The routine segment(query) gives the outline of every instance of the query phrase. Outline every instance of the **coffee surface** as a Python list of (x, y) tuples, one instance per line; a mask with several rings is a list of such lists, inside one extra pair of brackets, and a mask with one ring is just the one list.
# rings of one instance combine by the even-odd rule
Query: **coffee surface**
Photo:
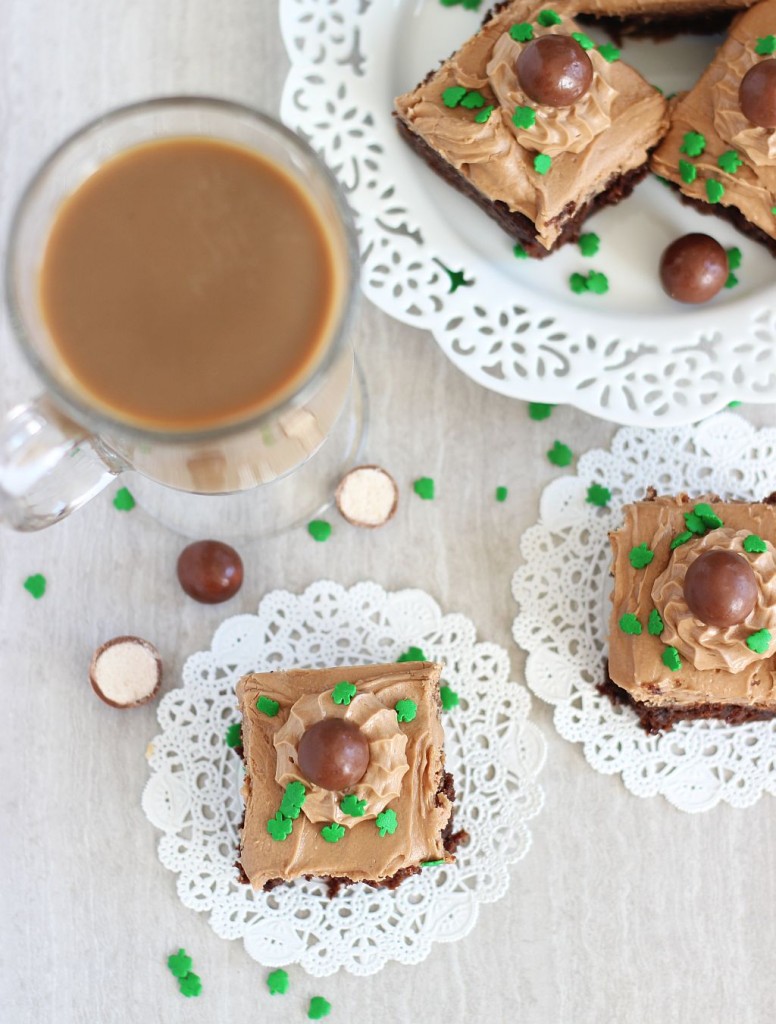
[(152, 429), (198, 430), (233, 422), (270, 407), (294, 390), (313, 370), (325, 349), (341, 298), (332, 240), (307, 194), (279, 166), (242, 147), (211, 139), (178, 138), (141, 145), (107, 161), (62, 204), (51, 229), (40, 272), (40, 303), (57, 354), (87, 399), (119, 419)]

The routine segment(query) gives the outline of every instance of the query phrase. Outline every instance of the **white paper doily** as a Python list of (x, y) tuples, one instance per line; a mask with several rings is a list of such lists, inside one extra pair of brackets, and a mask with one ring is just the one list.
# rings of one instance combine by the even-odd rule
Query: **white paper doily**
[[(514, 573), (512, 589), (520, 610), (513, 627), (514, 638), (529, 654), (525, 677), (535, 695), (555, 706), (554, 723), (561, 737), (581, 744), (590, 766), (605, 774), (620, 773), (628, 790), (641, 797), (663, 794), (678, 809), (692, 812), (709, 810), (722, 800), (738, 808), (753, 805), (765, 791), (776, 795), (776, 720), (732, 726), (713, 720), (680, 723), (669, 733), (648, 736), (629, 708), (616, 707), (595, 689), (604, 677), (611, 592), (609, 531), (622, 525), (621, 506), (643, 498), (647, 487), (654, 485), (661, 494), (714, 492), (726, 499), (760, 500), (772, 492), (776, 481), (776, 429), (756, 430), (736, 414), (721, 414), (698, 426), (659, 431), (625, 427), (616, 434), (610, 451), (592, 450), (579, 459), (577, 475), (555, 479), (542, 493), (539, 523), (526, 531), (520, 542), (525, 563)], [(586, 503), (587, 488), (594, 483), (604, 484), (613, 494), (608, 509)]]
[[(141, 803), (151, 823), (164, 832), (158, 850), (161, 863), (178, 874), (177, 891), (185, 906), (208, 913), (214, 932), (227, 939), (242, 938), (248, 953), (267, 967), (299, 963), (313, 976), (329, 975), (341, 967), (359, 976), (375, 973), (390, 959), (413, 964), (427, 957), (434, 941), (454, 942), (469, 933), (477, 920), (479, 905), (502, 898), (509, 886), (509, 867), (526, 855), (532, 841), (528, 823), (542, 808), (543, 794), (536, 777), (546, 756), (543, 735), (527, 720), (530, 698), (525, 688), (511, 681), (508, 652), (492, 643), (477, 642), (473, 623), (460, 614), (443, 615), (433, 599), (419, 589), (388, 593), (372, 582), (347, 588), (322, 580), (298, 595), (276, 590), (262, 600), (257, 614), (229, 617), (215, 632), (210, 650), (194, 654), (185, 662), (182, 687), (164, 695), (157, 712), (162, 733), (153, 739), (148, 758), (151, 772)], [(236, 881), (237, 831), (242, 818), (242, 761), (224, 742), (226, 727), (238, 719), (234, 689), (238, 678), (248, 671), (392, 661), (412, 645), (421, 646), (428, 657), (446, 663), (444, 677), (460, 696), (460, 706), (444, 714), (447, 765), (456, 780), (455, 827), (468, 830), (471, 841), (458, 849), (456, 865), (425, 870), (390, 893), (355, 884), (330, 901), (321, 882), (299, 882), (259, 894)]]
[[(472, 379), (499, 393), (518, 398), (568, 404), (623, 424), (665, 425), (695, 422), (734, 399), (763, 403), (776, 399), (776, 295), (774, 265), (763, 249), (718, 218), (699, 215), (653, 178), (641, 184), (632, 198), (594, 218), (590, 226), (603, 239), (600, 254), (594, 260), (582, 258), (574, 245), (541, 262), (514, 260), (510, 241), (482, 212), (435, 176), (399, 138), (391, 113), (393, 97), (411, 88), (476, 29), (483, 13), (442, 6), (438, 0), (280, 0), (281, 29), (291, 63), (280, 110), (286, 124), (309, 139), (337, 175), (356, 215), (363, 264), (361, 284), (367, 296), (384, 311), (404, 322), (429, 329), (447, 356)], [(719, 296), (710, 307), (686, 308), (666, 298), (659, 285), (657, 269), (661, 252), (672, 239), (692, 230), (711, 233), (726, 246), (738, 246), (744, 253), (739, 286)], [(627, 43), (623, 54), (668, 92), (690, 86), (708, 61), (716, 42), (695, 37), (661, 44)], [(594, 269), (606, 272), (612, 286), (607, 296), (574, 296), (567, 285), (570, 273)], [(463, 272), (468, 284), (451, 291), (449, 271)]]

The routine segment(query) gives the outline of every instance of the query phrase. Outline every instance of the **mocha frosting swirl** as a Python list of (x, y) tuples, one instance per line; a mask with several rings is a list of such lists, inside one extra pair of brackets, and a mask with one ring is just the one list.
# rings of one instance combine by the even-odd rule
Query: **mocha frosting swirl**
[[(274, 743), (277, 753), (275, 780), (283, 787), (293, 781), (301, 781), (308, 792), (301, 810), (310, 822), (337, 822), (349, 828), (361, 822), (375, 818), (400, 794), (402, 780), (408, 769), (406, 753), (407, 735), (400, 729), (395, 711), (385, 706), (374, 694), (358, 693), (346, 707), (333, 703), (332, 689), (319, 694), (305, 694), (292, 705), (287, 720), (274, 736)], [(298, 770), (297, 746), (307, 728), (326, 717), (343, 718), (359, 726), (369, 742), (369, 763), (365, 774), (358, 784), (350, 790), (360, 799), (366, 800), (365, 815), (354, 817), (343, 813), (339, 806), (344, 793), (330, 791), (310, 783)]]
[(776, 130), (760, 127), (751, 123), (742, 112), (739, 97), (740, 83), (748, 71), (761, 60), (752, 46), (744, 46), (739, 40), (731, 39), (726, 51), (727, 58), (724, 63), (724, 72), (714, 86), (714, 127), (721, 138), (732, 147), (744, 153), (756, 166), (772, 166), (776, 160)]
[[(652, 598), (663, 619), (664, 630), (660, 638), (664, 644), (673, 646), (698, 670), (722, 670), (737, 674), (755, 662), (770, 656), (770, 651), (760, 655), (746, 646), (746, 638), (760, 629), (767, 629), (776, 635), (776, 551), (768, 541), (766, 551), (759, 554), (746, 553), (742, 544), (750, 531), (718, 528), (677, 548), (663, 573), (655, 579), (652, 589)], [(704, 551), (721, 548), (742, 554), (752, 567), (758, 586), (758, 598), (755, 607), (743, 623), (724, 628), (706, 625), (693, 616), (684, 599), (684, 579), (690, 564)]]

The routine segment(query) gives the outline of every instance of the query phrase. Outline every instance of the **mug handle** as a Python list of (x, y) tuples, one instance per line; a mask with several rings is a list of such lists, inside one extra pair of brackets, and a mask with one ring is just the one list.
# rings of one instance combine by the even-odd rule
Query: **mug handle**
[(115, 453), (52, 405), (47, 396), (43, 395), (28, 404), (15, 408), (0, 425), (0, 523), (21, 531), (35, 531), (56, 523), (87, 502), (111, 482), (126, 466)]

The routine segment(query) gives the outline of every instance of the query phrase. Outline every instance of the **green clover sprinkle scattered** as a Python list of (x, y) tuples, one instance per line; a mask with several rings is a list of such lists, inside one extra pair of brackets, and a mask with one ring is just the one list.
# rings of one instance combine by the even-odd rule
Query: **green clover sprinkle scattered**
[(513, 249), (513, 255), (518, 259), (523, 260), (528, 259), (528, 254), (524, 247), (520, 243), (516, 243)]
[(261, 694), (257, 700), (255, 705), (258, 711), (270, 718), (276, 717), (279, 711), (279, 702), (271, 698)]
[(416, 718), (417, 712), (417, 706), (416, 702), (410, 699), (402, 699), (396, 702), (395, 708), (398, 721), (404, 723), (412, 722)]
[(419, 662), (424, 662), (428, 660), (423, 650), (416, 646), (410, 646), (407, 651), (403, 653), (400, 657), (396, 659), (396, 663)]
[(651, 564), (654, 558), (654, 551), (649, 548), (646, 542), (642, 543), (632, 548), (629, 554), (629, 559), (631, 566), (635, 569), (642, 569)]
[(586, 257), (592, 257), (598, 253), (600, 246), (600, 239), (597, 234), (592, 232), (583, 234), (579, 238), (578, 243), (581, 254)]
[(530, 129), (535, 125), (536, 117), (535, 112), (531, 107), (525, 106), (517, 106), (513, 114), (513, 124), (520, 129)]
[(283, 816), (279, 810), (275, 816), (267, 821), (267, 831), (275, 841), (284, 841), (291, 834), (293, 826), (293, 821)]
[(444, 684), (440, 686), (440, 699), (442, 704), (443, 710), (448, 711), (460, 704), (459, 695), (447, 685)]
[(433, 500), (435, 495), (435, 487), (434, 480), (429, 477), (422, 477), (413, 482), (413, 491), (423, 500)]
[(776, 52), (776, 36), (771, 34), (764, 37), (758, 38), (755, 45), (755, 53), (759, 55), (770, 55)]
[(642, 634), (642, 626), (635, 614), (631, 613), (626, 613), (619, 619), (619, 625), (622, 632), (630, 635), (637, 636)]
[(769, 630), (765, 629), (761, 629), (750, 635), (746, 640), (746, 644), (749, 649), (758, 654), (763, 654), (767, 653), (771, 640), (771, 634)]
[(330, 537), (332, 530), (331, 524), (324, 520), (313, 520), (308, 525), (308, 531), (311, 537), (317, 542), (325, 542)]
[(617, 62), (620, 58), (620, 50), (610, 43), (605, 43), (597, 46), (597, 50), (606, 61), (610, 63)]
[(527, 42), (532, 40), (534, 36), (533, 28), (529, 23), (521, 22), (511, 26), (509, 33), (510, 37), (517, 42)]
[(578, 43), (583, 50), (587, 51), (593, 49), (595, 45), (594, 41), (590, 37), (583, 33), (579, 32), (574, 32), (570, 34), (574, 40)]
[(720, 169), (729, 174), (734, 175), (743, 164), (743, 160), (735, 150), (729, 150), (719, 156), (717, 164)]
[(739, 280), (736, 274), (732, 272), (730, 272), (725, 282), (724, 288), (731, 289), (735, 287), (739, 284)]
[(662, 657), (663, 664), (672, 671), (678, 671), (681, 667), (681, 659), (678, 650), (672, 646), (667, 646), (663, 652)]
[(304, 784), (297, 780), (294, 780), (286, 786), (280, 806), (279, 813), (284, 817), (294, 820), (298, 818), (306, 798), (306, 790)]
[(663, 185), (668, 188), (670, 188), (671, 184), (665, 177), (660, 175), (653, 172), (653, 177), (657, 180)]
[(742, 253), (739, 247), (729, 247), (727, 251), (729, 269), (732, 271), (739, 269), (742, 261)]
[(720, 182), (715, 179), (707, 179), (705, 186), (707, 198), (710, 204), (717, 204), (725, 194), (725, 186)]
[(443, 104), (449, 108), (454, 108), (458, 106), (466, 95), (468, 91), (464, 86), (454, 86), (448, 88), (443, 91), (442, 96)]
[(606, 507), (611, 499), (611, 493), (609, 489), (602, 485), (595, 483), (590, 486), (587, 491), (586, 502), (598, 507)]
[(331, 1004), (323, 997), (319, 996), (315, 996), (311, 998), (308, 1010), (308, 1019), (315, 1020), (321, 1019), (329, 1015), (331, 1011)]
[(663, 632), (664, 626), (663, 620), (657, 609), (652, 609), (649, 616), (647, 630), (649, 635), (658, 636)]
[(555, 406), (553, 404), (536, 402), (531, 402), (528, 406), (528, 410), (529, 418), (535, 421), (542, 421), (550, 417)]
[(549, 27), (555, 25), (561, 24), (562, 20), (559, 14), (551, 9), (545, 9), (538, 14), (537, 21), (543, 27)]
[(687, 154), (688, 156), (695, 157), (702, 155), (706, 147), (706, 141), (704, 136), (700, 133), (693, 131), (684, 134), (682, 146), (680, 148), (680, 152)]
[(227, 746), (233, 749), (242, 746), (242, 742), (241, 723), (231, 723), (228, 728), (225, 735), (225, 742)]
[(326, 842), (334, 844), (340, 841), (345, 836), (345, 828), (343, 825), (336, 823), (332, 823), (321, 828), (321, 836)]
[(556, 440), (552, 448), (546, 452), (548, 461), (552, 464), (558, 467), (566, 467), (570, 465), (573, 460), (573, 452), (569, 446), (557, 440)]
[(741, 406), (741, 401), (735, 400), (730, 402), (729, 402), (727, 407), (730, 408), (737, 408)]
[(360, 817), (364, 815), (366, 808), (366, 799), (360, 799), (354, 794), (347, 794), (340, 802), (340, 810), (345, 814), (355, 817)]
[(707, 527), (701, 518), (694, 512), (689, 512), (684, 514), (684, 518), (686, 527), (692, 534), (703, 536), (705, 534)]
[(179, 991), (187, 998), (200, 996), (202, 990), (202, 983), (200, 977), (192, 971), (183, 978), (179, 979)]
[(694, 534), (689, 531), (683, 531), (676, 536), (670, 543), (670, 549), (673, 550), (687, 542), (693, 538)]
[(496, 488), (495, 495), (495, 500), (500, 503), (505, 502), (508, 496), (508, 488), (504, 486), (500, 486)]
[(34, 599), (39, 600), (45, 594), (47, 582), (45, 576), (39, 573), (30, 576), (25, 580), (23, 585), (26, 590), (31, 594)]
[(771, 209), (771, 214), (775, 216), (776, 216), (776, 206), (773, 206)]
[(169, 956), (167, 962), (168, 970), (177, 978), (182, 978), (189, 974), (192, 968), (193, 964), (192, 958), (186, 954), (185, 949), (180, 948), (177, 953)]
[(570, 275), (569, 284), (570, 289), (576, 294), (581, 294), (587, 291), (587, 278), (582, 274), (575, 272)]
[(460, 102), (461, 106), (467, 109), (479, 109), (485, 106), (485, 99), (478, 90), (470, 90)]
[(547, 174), (551, 167), (552, 163), (552, 159), (548, 154), (538, 153), (534, 158), (533, 165), (535, 170), (539, 175), (543, 175)]
[(494, 109), (494, 105), (491, 104), (486, 106), (476, 114), (474, 119), (476, 123), (482, 124), (488, 121)]
[(381, 837), (394, 834), (398, 826), (398, 822), (396, 814), (393, 809), (388, 808), (376, 816), (375, 823)]
[(761, 537), (755, 534), (750, 534), (743, 540), (743, 547), (746, 552), (754, 554), (764, 553), (767, 549), (767, 544)]
[(113, 499), (113, 507), (120, 511), (130, 511), (136, 507), (136, 501), (128, 488), (122, 486), (116, 493)]
[(357, 691), (356, 685), (347, 681), (342, 681), (335, 685), (332, 692), (332, 699), (335, 704), (348, 706), (351, 702), (352, 698), (356, 695)]
[(693, 164), (686, 160), (680, 158), (679, 163), (679, 172), (683, 182), (687, 184), (691, 184), (697, 179), (697, 167)]
[(420, 862), (420, 866), (424, 868), (429, 867), (434, 867), (441, 866), (447, 862), (443, 859), (437, 859), (433, 860), (429, 860)]
[(595, 271), (591, 271), (588, 275), (587, 280), (587, 290), (595, 294), (605, 294), (609, 289), (609, 284), (608, 279), (604, 273)]
[(704, 502), (695, 505), (694, 512), (703, 522), (707, 529), (717, 529), (724, 525), (723, 521), (714, 511), (710, 504)]
[(289, 976), (286, 970), (280, 968), (271, 972), (267, 977), (266, 981), (267, 987), (271, 995), (280, 994), (286, 994), (289, 987)]

